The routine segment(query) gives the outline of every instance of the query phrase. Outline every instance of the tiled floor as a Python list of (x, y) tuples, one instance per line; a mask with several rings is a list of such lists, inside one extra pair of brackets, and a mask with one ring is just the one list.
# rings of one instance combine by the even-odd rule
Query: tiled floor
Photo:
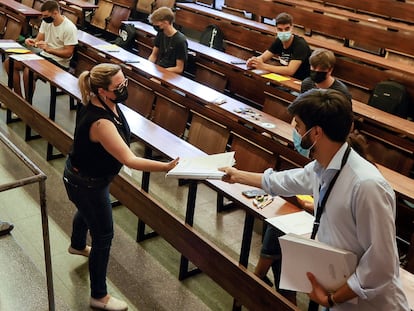
[[(108, 272), (109, 293), (128, 301), (131, 310), (231, 310), (232, 298), (203, 273), (181, 282), (177, 279), (180, 256), (169, 244), (159, 237), (137, 244), (135, 241), (137, 218), (123, 206), (114, 208), (115, 232)], [(0, 193), (0, 219), (13, 222), (16, 226), (11, 235), (0, 238), (0, 311), (31, 310), (47, 310), (47, 297), (44, 273), (43, 249), (37, 185), (32, 185), (16, 190), (11, 190)], [(42, 139), (24, 142), (24, 126), (21, 122), (5, 125), (5, 110), (0, 112), (0, 130), (4, 133), (37, 165), (47, 174), (47, 196), (56, 305), (56, 310), (88, 310), (89, 284), (87, 261), (82, 257), (69, 255), (67, 251), (71, 229), (71, 221), (75, 208), (68, 200), (61, 181), (61, 175), (64, 159), (45, 162), (46, 143)], [(238, 210), (217, 214), (215, 207), (216, 194), (202, 185), (198, 193), (194, 226), (204, 235), (219, 245), (237, 260), (240, 247), (245, 212)], [(165, 180), (163, 173), (151, 174), (151, 194), (162, 202), (178, 215), (184, 218), (187, 188), (178, 186), (175, 180)], [(29, 172), (21, 171), (19, 163), (0, 146), (0, 184), (19, 178)], [(57, 108), (57, 122), (69, 131), (73, 131), (74, 113), (68, 109), (68, 97), (60, 96)], [(46, 113), (48, 105), (49, 89), (47, 84), (38, 80), (35, 94), (34, 105)], [(259, 234), (254, 233), (250, 260), (251, 270), (256, 262), (261, 243)], [(142, 154), (142, 146), (135, 142), (132, 149), (138, 154)], [(5, 83), (6, 79), (4, 72), (0, 69), (0, 81)], [(140, 172), (134, 172), (134, 178), (140, 183)]]

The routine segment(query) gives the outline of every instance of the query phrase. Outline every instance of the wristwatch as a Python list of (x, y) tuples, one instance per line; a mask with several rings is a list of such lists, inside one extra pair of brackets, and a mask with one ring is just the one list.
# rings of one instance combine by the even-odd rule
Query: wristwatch
[(329, 293), (327, 297), (328, 302), (328, 306), (331, 307), (332, 307), (336, 304), (333, 298), (334, 293)]

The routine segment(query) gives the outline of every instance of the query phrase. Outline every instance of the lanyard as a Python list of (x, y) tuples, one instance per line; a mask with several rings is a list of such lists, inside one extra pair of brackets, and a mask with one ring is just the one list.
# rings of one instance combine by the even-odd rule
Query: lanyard
[(342, 159), (340, 170), (338, 170), (332, 179), (322, 200), (318, 205), (317, 211), (315, 219), (311, 236), (311, 239), (315, 239), (320, 223), (320, 219), (325, 208), (325, 205), (329, 196), (331, 191), (333, 188), (338, 177), (344, 166), (345, 165), (351, 150), (352, 149), (348, 146), (346, 150)]

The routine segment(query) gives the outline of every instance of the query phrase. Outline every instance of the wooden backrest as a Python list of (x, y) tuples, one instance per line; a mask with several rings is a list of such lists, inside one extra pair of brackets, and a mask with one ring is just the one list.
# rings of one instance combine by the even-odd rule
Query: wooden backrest
[(413, 23), (414, 10), (414, 6), (411, 2), (390, 0), (361, 1), (357, 0), (327, 0), (322, 2), (326, 5), (331, 5), (338, 6), (342, 8), (346, 8), (375, 15), (382, 16), (396, 20), (406, 21), (411, 24)]
[(145, 13), (148, 14), (152, 13), (153, 7), (155, 4), (154, 2), (157, 0), (137, 0), (136, 6), (136, 10), (139, 12)]
[(137, 81), (129, 77), (128, 78), (128, 91), (129, 95), (125, 105), (136, 111), (148, 119), (151, 115), (155, 98), (155, 93), (148, 87), (143, 85)]
[(34, 0), (22, 0), (21, 3), (29, 7), (33, 7), (34, 3)]
[(216, 90), (222, 92), (224, 92), (225, 89), (227, 84), (227, 77), (222, 73), (215, 70), (213, 70), (202, 64), (197, 62), (196, 67), (195, 80)]
[(230, 134), (230, 132), (227, 127), (197, 113), (193, 112), (187, 141), (198, 148), (207, 153), (210, 154), (220, 153), (225, 151)]
[(161, 7), (165, 7), (174, 8), (175, 4), (175, 0), (156, 0), (154, 5), (153, 6), (153, 10), (155, 10)]
[(114, 4), (110, 2), (104, 0), (100, 0), (98, 6), (99, 6), (95, 11), (91, 19), (90, 24), (100, 29), (105, 30), (107, 25), (107, 20), (106, 20), (111, 14)]
[(5, 27), (6, 27), (3, 37), (3, 39), (8, 39), (17, 40), (22, 30), (22, 22), (10, 15), (7, 15), (7, 22)]
[(407, 153), (402, 150), (395, 147), (391, 146), (380, 140), (374, 137), (369, 135), (369, 133), (365, 133), (367, 137), (368, 145), (368, 152), (373, 158), (375, 162), (387, 167), (404, 175), (409, 176), (413, 168), (414, 160), (413, 156)]
[(276, 165), (276, 157), (273, 153), (249, 140), (246, 139), (232, 132), (231, 141), (231, 150), (235, 152), (236, 168), (253, 172), (262, 172), (268, 168), (274, 168)]
[(164, 128), (178, 136), (183, 137), (186, 127), (189, 115), (189, 110), (185, 107), (176, 102), (173, 101), (161, 94), (156, 93), (156, 101), (152, 120), (159, 125)]
[(280, 119), (290, 123), (294, 117), (288, 112), (287, 108), (288, 106), (291, 102), (286, 100), (286, 99), (279, 97), (275, 94), (270, 94), (272, 93), (265, 92), (265, 99), (263, 107), (263, 111)]
[(79, 14), (77, 11), (66, 6), (61, 6), (61, 14), (63, 15), (70, 20), (73, 24), (77, 25), (79, 21)]
[(2, 37), (4, 35), (6, 28), (7, 20), (7, 16), (5, 12), (0, 11), (0, 36)]
[(119, 31), (122, 21), (128, 20), (129, 17), (131, 12), (131, 9), (129, 8), (117, 5), (114, 5), (107, 26), (106, 30), (117, 35), (119, 34)]
[(77, 50), (76, 48), (77, 60), (75, 70), (75, 76), (79, 76), (83, 71), (89, 70), (95, 65), (98, 63), (95, 58), (92, 57), (88, 55), (83, 51), (80, 50), (82, 49), (78, 46)]

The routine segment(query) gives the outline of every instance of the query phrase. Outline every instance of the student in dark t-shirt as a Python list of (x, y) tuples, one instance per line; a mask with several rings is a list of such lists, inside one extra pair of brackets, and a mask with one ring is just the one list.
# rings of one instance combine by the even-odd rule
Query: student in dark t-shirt
[[(260, 69), (283, 75), (290, 76), (302, 80), (309, 76), (309, 64), (308, 59), (311, 53), (311, 51), (306, 41), (302, 37), (292, 34), (293, 24), (292, 16), (286, 13), (280, 13), (276, 18), (277, 38), (269, 48), (259, 56), (250, 58), (247, 62), (247, 66), (251, 68)], [(280, 65), (274, 65), (265, 63), (274, 57), (278, 58)]]
[(185, 35), (174, 28), (173, 24), (174, 18), (174, 14), (170, 8), (166, 7), (161, 7), (153, 12), (149, 17), (151, 23), (157, 31), (157, 34), (155, 38), (154, 45), (151, 55), (149, 56), (149, 60), (165, 68), (170, 71), (181, 74), (184, 70), (187, 59), (187, 51), (188, 45)]
[(352, 97), (346, 85), (342, 82), (332, 76), (332, 74), (336, 60), (334, 53), (332, 51), (321, 48), (313, 51), (309, 59), (310, 67), (310, 76), (303, 80), (301, 87), (301, 93), (305, 92), (313, 88), (329, 89), (333, 89), (341, 92), (351, 101)]

